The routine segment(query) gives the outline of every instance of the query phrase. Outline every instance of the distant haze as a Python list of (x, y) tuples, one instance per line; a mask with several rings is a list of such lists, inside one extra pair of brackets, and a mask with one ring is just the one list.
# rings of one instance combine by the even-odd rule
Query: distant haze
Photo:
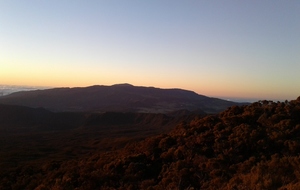
[(186, 1), (173, 0), (159, 1), (124, 1), (120, 0), (106, 1), (93, 0), (89, 1), (74, 0), (56, 1), (0, 1), (0, 84), (17, 85), (62, 87), (82, 87), (100, 84), (107, 85), (122, 83), (128, 83), (140, 86), (152, 86), (162, 88), (175, 88), (188, 89), (212, 97), (236, 97), (243, 99), (254, 99), (289, 100), (297, 98), (300, 94), (300, 37), (300, 1), (284, 1), (280, 0), (266, 1), (235, 1), (231, 0), (201, 1), (190, 0)]
[[(265, 100), (264, 99), (254, 98), (245, 98), (229, 97), (225, 97), (219, 96), (221, 97), (216, 97), (222, 99), (229, 101), (238, 102), (242, 103), (240, 102), (247, 102), (251, 103), (256, 102), (261, 100)], [(266, 100), (277, 101), (284, 101), (286, 100), (278, 99), (268, 99)]]
[(42, 89), (46, 89), (50, 87), (33, 86), (24, 86), (8, 85), (0, 85), (0, 96), (4, 96), (15, 92), (24, 91), (28, 91)]

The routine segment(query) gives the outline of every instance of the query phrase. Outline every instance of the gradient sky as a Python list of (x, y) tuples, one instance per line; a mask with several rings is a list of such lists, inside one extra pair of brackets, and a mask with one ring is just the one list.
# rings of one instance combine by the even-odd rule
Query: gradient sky
[(188, 0), (184, 1), (172, 0), (153, 0), (149, 1), (131, 0), (84, 1), (80, 0), (26, 0), (0, 0), (0, 84), (17, 85), (51, 86), (55, 87), (70, 86), (109, 85), (119, 83), (129, 83), (139, 86), (153, 86), (163, 88), (179, 88), (188, 89), (207, 96), (270, 99), (276, 100), (295, 99), (300, 95), (300, 1), (296, 0), (292, 1), (272, 0), (258, 1)]

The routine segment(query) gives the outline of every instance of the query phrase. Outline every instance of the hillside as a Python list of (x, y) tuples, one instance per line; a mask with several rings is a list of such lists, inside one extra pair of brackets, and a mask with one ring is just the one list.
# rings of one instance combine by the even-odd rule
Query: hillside
[(19, 105), (31, 107), (35, 108), (42, 107), (49, 110), (58, 112), (65, 111), (75, 111), (80, 112), (93, 111), (104, 112), (109, 111), (159, 113), (166, 113), (184, 109), (190, 111), (201, 110), (207, 113), (216, 113), (224, 110), (228, 107), (234, 105), (238, 105), (238, 103), (208, 97), (197, 94), (195, 92), (179, 89), (162, 89), (151, 87), (139, 87), (126, 84), (118, 84), (120, 85), (106, 86), (93, 86), (81, 88), (57, 88), (53, 89), (19, 92), (11, 94), (7, 96), (0, 97), (0, 103), (4, 104)]
[(80, 112), (53, 112), (40, 108), (31, 108), (22, 106), (4, 105), (0, 105), (0, 178), (5, 180), (0, 180), (0, 189), (24, 189), (17, 185), (12, 185), (16, 179), (6, 181), (6, 176), (10, 176), (15, 171), (22, 168), (33, 167), (37, 167), (54, 162), (63, 162), (74, 159), (77, 160), (92, 154), (109, 152), (124, 147), (127, 143), (138, 141), (147, 137), (169, 132), (172, 129), (183, 120), (188, 120), (192, 118), (194, 114), (190, 112), (175, 112), (168, 115), (151, 113), (109, 112), (100, 113)]
[(55, 113), (47, 110), (43, 108), (32, 108), (21, 106), (4, 105), (0, 104), (0, 136), (12, 133), (25, 134), (33, 132), (52, 131), (59, 130), (63, 130), (75, 128), (81, 126), (84, 122), (85, 118), (85, 114), (79, 113), (63, 112), (65, 113)]
[[(300, 96), (297, 100), (282, 102), (262, 101), (254, 103), (248, 106), (233, 106), (218, 114), (205, 116), (193, 116), (180, 119), (175, 128), (167, 130), (164, 133), (130, 141), (123, 141), (123, 145), (110, 149), (103, 150), (94, 144), (100, 143), (101, 137), (83, 145), (86, 149), (81, 149), (82, 153), (67, 159), (52, 158), (50, 157), (46, 160), (40, 160), (38, 165), (34, 162), (23, 161), (22, 164), (0, 172), (0, 189), (34, 189), (39, 190), (46, 189), (145, 189), (207, 189), (211, 190), (220, 189), (228, 190), (235, 189), (243, 190), (254, 189), (272, 189), (291, 190), (300, 188)], [(92, 117), (86, 126), (107, 126), (106, 120), (113, 115)], [(81, 143), (92, 139), (91, 136), (82, 138), (82, 133), (74, 133), (69, 136), (59, 135), (57, 139), (64, 138), (68, 143), (72, 138), (74, 145), (78, 138)], [(166, 116), (161, 115), (147, 121), (154, 121), (149, 126), (159, 123), (154, 120), (163, 121)], [(133, 119), (126, 119), (123, 112), (124, 119), (121, 123), (130, 123)], [(112, 146), (118, 141), (106, 141)], [(69, 154), (76, 154), (75, 150), (71, 148)], [(95, 132), (93, 127), (90, 130)]]

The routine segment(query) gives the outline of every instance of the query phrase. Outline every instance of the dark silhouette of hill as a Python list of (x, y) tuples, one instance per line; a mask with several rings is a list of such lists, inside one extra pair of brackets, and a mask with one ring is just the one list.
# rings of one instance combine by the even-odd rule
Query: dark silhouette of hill
[[(189, 115), (175, 116), (162, 114), (148, 113), (103, 112), (105, 113), (85, 112), (52, 112), (42, 108), (31, 108), (22, 106), (8, 105), (0, 105), (0, 175), (20, 167), (30, 165), (38, 166), (38, 165), (54, 161), (65, 161), (71, 159), (84, 157), (89, 153), (96, 153), (108, 151), (125, 146), (129, 142), (140, 140), (150, 136), (168, 132), (172, 129), (183, 119), (189, 119)], [(6, 187), (0, 185), (0, 189), (6, 189)]]
[(178, 89), (162, 89), (151, 87), (138, 87), (127, 84), (118, 84), (120, 85), (106, 86), (93, 86), (82, 88), (57, 88), (53, 89), (19, 92), (8, 95), (9, 96), (0, 97), (0, 103), (5, 104), (19, 105), (37, 108), (42, 107), (49, 110), (58, 112), (65, 111), (98, 111), (102, 112), (111, 111), (125, 112), (166, 113), (185, 109), (191, 111), (198, 110), (202, 110), (207, 113), (216, 113), (224, 110), (228, 107), (234, 105), (238, 105), (239, 103), (232, 102), (200, 95), (190, 91)]
[[(99, 189), (204, 189), (212, 190), (219, 189), (229, 190), (234, 189), (274, 189), (289, 190), (300, 189), (300, 97), (296, 100), (282, 102), (260, 101), (247, 106), (233, 106), (218, 114), (205, 116), (197, 115), (184, 115), (179, 119), (163, 114), (120, 113), (110, 112), (101, 114), (87, 113), (86, 118), (81, 126), (75, 129), (69, 129), (68, 132), (43, 133), (21, 136), (16, 136), (12, 133), (1, 139), (0, 159), (2, 164), (0, 174), (0, 189), (76, 189), (80, 190)], [(136, 139), (139, 133), (138, 128), (146, 129), (153, 125), (156, 130), (161, 132)], [(164, 133), (159, 130), (167, 126)], [(125, 128), (130, 135), (126, 136)], [(168, 124), (172, 125), (177, 127), (169, 127)]]
[(175, 122), (179, 122), (183, 118), (191, 117), (191, 115), (205, 115), (205, 112), (184, 112), (180, 111), (167, 114), (157, 113), (145, 113), (123, 112), (105, 112), (101, 113), (91, 112), (52, 112), (42, 108), (33, 108), (22, 106), (0, 104), (0, 131), (10, 133), (23, 133), (55, 131), (59, 131), (71, 129), (86, 128), (91, 128), (93, 127), (100, 128), (104, 126), (108, 126), (112, 128), (114, 126), (125, 126), (142, 125), (144, 130), (146, 127), (153, 128), (153, 126), (161, 126)]
[(70, 113), (66, 112), (62, 113), (57, 113), (51, 112), (43, 108), (31, 108), (22, 106), (4, 105), (0, 104), (0, 131), (3, 135), (3, 133), (8, 133), (12, 132), (17, 133), (24, 133), (57, 130), (62, 130), (79, 127), (84, 121), (84, 114), (80, 113)]

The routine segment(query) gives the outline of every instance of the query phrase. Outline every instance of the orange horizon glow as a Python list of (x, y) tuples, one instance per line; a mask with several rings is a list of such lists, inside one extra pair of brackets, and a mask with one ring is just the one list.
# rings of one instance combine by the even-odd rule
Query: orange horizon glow
[(18, 80), (14, 81), (5, 80), (1, 80), (2, 84), (0, 85), (22, 86), (48, 88), (56, 88), (67, 87), (71, 88), (78, 87), (85, 87), (97, 85), (111, 86), (111, 85), (127, 83), (136, 86), (152, 87), (166, 89), (171, 89), (176, 88), (193, 91), (198, 94), (210, 97), (218, 97), (224, 99), (243, 99), (248, 100), (246, 99), (263, 100), (290, 100), (298, 98), (290, 96), (286, 93), (279, 94), (275, 94), (266, 92), (255, 93), (250, 90), (243, 92), (239, 90), (234, 89), (225, 91), (224, 88), (217, 88), (216, 86), (209, 88), (206, 86), (201, 87), (200, 85), (185, 85), (177, 86), (173, 84), (164, 83), (158, 84), (160, 83), (152, 83), (148, 82), (148, 83), (128, 81), (115, 81), (111, 82), (107, 81), (100, 82), (86, 81), (82, 81), (77, 83), (73, 83), (72, 80), (62, 82), (58, 79), (59, 80), (49, 80), (48, 82), (44, 81), (39, 81), (34, 78), (30, 79), (22, 80), (24, 82), (18, 82)]

